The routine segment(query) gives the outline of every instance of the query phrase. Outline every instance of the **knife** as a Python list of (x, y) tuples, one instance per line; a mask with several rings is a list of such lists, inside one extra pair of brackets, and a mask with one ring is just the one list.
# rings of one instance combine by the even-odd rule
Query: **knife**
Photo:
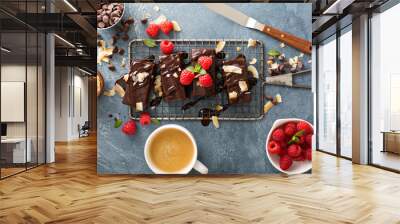
[(253, 18), (248, 16), (237, 10), (223, 3), (202, 3), (211, 10), (243, 26), (254, 29), (258, 30), (266, 34), (299, 50), (304, 53), (311, 54), (312, 46), (311, 42), (299, 37), (293, 35), (270, 26), (259, 22)]
[(294, 83), (294, 76), (310, 74), (311, 70), (304, 70), (296, 73), (290, 73), (279, 75), (272, 76), (266, 77), (265, 83), (271, 85), (284, 86), (296, 88), (311, 89), (311, 86), (304, 85), (300, 84)]

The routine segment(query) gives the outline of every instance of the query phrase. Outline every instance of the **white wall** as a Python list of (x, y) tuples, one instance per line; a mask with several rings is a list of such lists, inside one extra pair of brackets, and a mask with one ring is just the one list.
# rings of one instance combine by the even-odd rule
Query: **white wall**
[(88, 78), (81, 72), (75, 68), (69, 67), (56, 67), (55, 98), (55, 141), (67, 141), (79, 138), (78, 125), (83, 125), (88, 119)]

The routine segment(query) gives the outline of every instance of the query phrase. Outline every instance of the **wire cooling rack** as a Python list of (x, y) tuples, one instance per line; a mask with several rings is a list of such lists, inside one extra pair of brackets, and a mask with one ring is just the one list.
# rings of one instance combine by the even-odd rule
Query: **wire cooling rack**
[[(248, 62), (254, 58), (257, 58), (257, 63), (252, 66), (255, 66), (259, 74), (259, 78), (257, 83), (252, 89), (252, 100), (248, 103), (236, 104), (231, 106), (225, 111), (220, 114), (219, 120), (257, 120), (263, 117), (264, 94), (263, 90), (264, 72), (264, 47), (262, 42), (258, 41), (256, 47), (247, 47), (249, 40), (224, 39), (225, 43), (224, 51), (225, 53), (225, 60), (229, 60), (234, 58), (239, 54), (244, 54)], [(191, 108), (186, 110), (182, 110), (183, 105), (196, 99), (192, 97), (189, 99), (170, 102), (162, 101), (159, 105), (154, 108), (149, 108), (148, 111), (152, 117), (162, 120), (198, 120), (202, 119), (199, 115), (199, 110), (203, 108), (214, 108), (218, 105), (224, 105), (228, 103), (226, 91), (223, 91), (215, 96), (204, 99)], [(219, 40), (215, 39), (172, 39), (175, 46), (175, 51), (184, 51), (190, 54), (191, 49), (200, 48), (215, 48)], [(131, 62), (134, 59), (141, 59), (153, 55), (156, 57), (156, 63), (160, 54), (159, 47), (150, 48), (144, 45), (143, 39), (137, 39), (130, 42), (129, 47), (129, 58)], [(132, 119), (139, 119), (139, 114), (130, 109), (130, 115)], [(156, 40), (157, 46), (160, 45), (161, 40)], [(151, 92), (151, 99), (155, 97)]]

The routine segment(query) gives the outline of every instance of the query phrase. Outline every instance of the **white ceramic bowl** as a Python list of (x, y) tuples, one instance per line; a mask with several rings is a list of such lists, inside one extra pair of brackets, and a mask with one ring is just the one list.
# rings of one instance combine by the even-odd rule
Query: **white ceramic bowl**
[(97, 19), (96, 22), (96, 26), (98, 31), (104, 31), (110, 29), (111, 29), (121, 22), (121, 21), (125, 14), (126, 9), (126, 5), (125, 3), (121, 3), (119, 4), (123, 4), (124, 9), (123, 10), (122, 14), (118, 21), (111, 26), (105, 28), (101, 28), (97, 27)]
[(287, 170), (283, 170), (280, 168), (279, 161), (279, 155), (274, 154), (270, 154), (268, 150), (268, 143), (270, 140), (273, 131), (280, 126), (288, 122), (297, 122), (302, 121), (307, 123), (312, 127), (314, 126), (313, 125), (306, 121), (301, 119), (293, 118), (288, 118), (286, 119), (282, 119), (276, 120), (272, 126), (271, 130), (270, 130), (266, 140), (266, 148), (265, 146), (267, 156), (269, 160), (274, 167), (280, 171), (289, 175), (300, 174), (306, 172), (312, 168), (312, 161), (304, 160), (306, 161), (293, 161), (293, 163), (291, 167)]

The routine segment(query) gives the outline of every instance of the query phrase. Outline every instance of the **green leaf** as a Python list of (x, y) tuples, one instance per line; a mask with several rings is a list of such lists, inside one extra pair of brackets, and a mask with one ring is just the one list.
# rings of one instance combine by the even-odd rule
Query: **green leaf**
[(200, 74), (202, 75), (207, 74), (207, 71), (203, 69), (201, 69), (199, 73)]
[(122, 124), (122, 120), (117, 118), (115, 118), (114, 128), (119, 128)]
[(151, 48), (157, 46), (157, 43), (156, 45), (155, 40), (151, 39), (144, 39), (143, 41), (146, 46)]
[(193, 66), (189, 66), (184, 69), (187, 70), (191, 72), (194, 72), (194, 67)]
[(200, 64), (196, 64), (194, 68), (194, 71), (192, 72), (196, 73), (200, 73), (200, 72), (202, 68)]
[(152, 124), (159, 125), (160, 125), (160, 121), (158, 119), (154, 118), (151, 119)]
[(299, 137), (303, 136), (304, 134), (304, 130), (299, 130), (301, 131), (296, 132), (294, 136)]
[(269, 56), (276, 57), (280, 56), (281, 54), (278, 50), (274, 49), (270, 49), (267, 53)]

